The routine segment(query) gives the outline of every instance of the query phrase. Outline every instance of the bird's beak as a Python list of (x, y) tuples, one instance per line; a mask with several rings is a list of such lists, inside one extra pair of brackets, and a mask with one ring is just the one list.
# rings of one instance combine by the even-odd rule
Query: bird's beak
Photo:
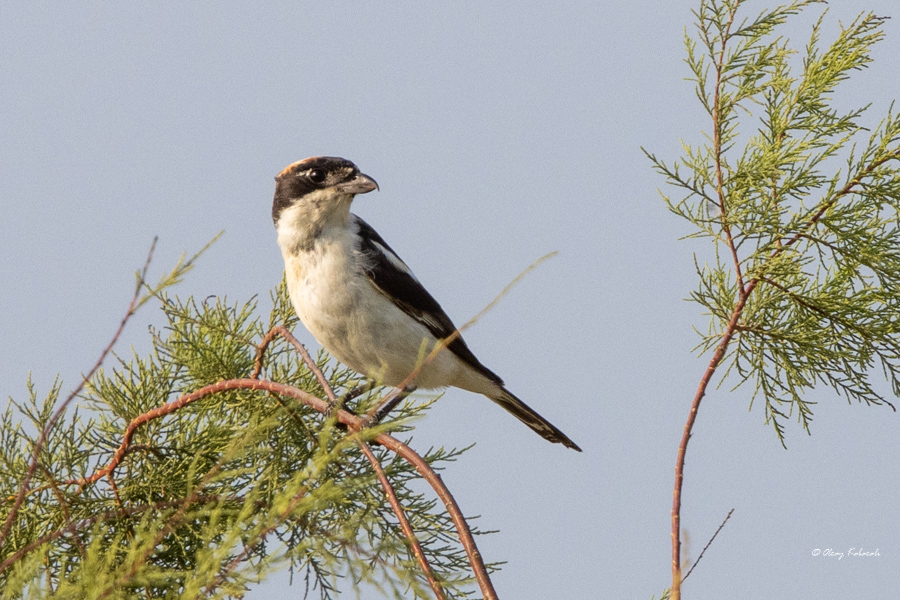
[(352, 180), (339, 184), (335, 187), (339, 191), (350, 194), (362, 194), (370, 192), (379, 188), (377, 182), (370, 177), (362, 173), (358, 173)]

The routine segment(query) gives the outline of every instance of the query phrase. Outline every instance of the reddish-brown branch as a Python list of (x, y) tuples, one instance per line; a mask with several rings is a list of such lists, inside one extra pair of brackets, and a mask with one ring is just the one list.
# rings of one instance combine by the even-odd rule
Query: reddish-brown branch
[[(421, 547), (397, 498), (393, 488), (384, 471), (374, 454), (362, 440), (357, 440), (358, 445), (373, 467), (405, 535), (422, 570), (439, 600), (443, 600), (445, 596)], [(324, 390), (334, 408), (338, 408), (338, 400), (327, 379), (306, 349), (284, 326), (279, 325), (274, 327), (267, 333), (259, 347), (254, 370), (250, 378), (257, 378), (262, 368), (262, 358), (267, 347), (276, 335), (280, 335), (295, 347)]]
[(401, 456), (413, 465), (416, 469), (431, 486), (440, 498), (452, 519), (475, 574), (485, 600), (496, 600), (497, 596), (480, 553), (469, 528), (456, 501), (438, 474), (432, 469), (429, 464), (410, 448), (392, 437), (385, 434), (380, 434), (373, 439)]
[[(454, 498), (437, 473), (414, 451), (394, 438), (385, 434), (375, 436), (373, 441), (384, 445), (410, 462), (431, 486), (442, 500), (456, 527), (458, 535), (468, 557), (485, 600), (497, 599), (497, 597), (485, 565), (466, 521)], [(334, 409), (338, 407), (336, 398), (323, 374), (303, 347), (285, 330), (286, 337), (301, 353), (310, 368), (316, 375), (329, 397)], [(458, 328), (453, 334), (441, 342), (417, 368), (401, 385), (396, 393), (402, 393), (414, 378), (423, 365), (433, 360), (438, 350), (460, 335)], [(352, 416), (356, 422), (351, 425), (355, 431), (360, 431), (365, 425), (366, 421), (341, 409), (340, 413)], [(439, 587), (426, 562), (423, 570), (436, 592)], [(412, 545), (418, 548), (424, 562), (424, 555), (410, 527), (407, 537)], [(397, 502), (395, 512), (400, 520), (405, 520), (405, 515)], [(394, 445), (384, 443), (383, 437), (392, 441)], [(379, 464), (376, 470), (380, 470)]]
[[(169, 415), (194, 402), (213, 394), (241, 389), (265, 391), (291, 398), (324, 414), (331, 412), (330, 403), (291, 386), (259, 379), (236, 379), (218, 382), (201, 388), (133, 419), (126, 428), (122, 442), (107, 465), (89, 476), (64, 482), (64, 484), (84, 486), (92, 484), (115, 470), (121, 462), (138, 428), (151, 421)], [(439, 476), (424, 459), (406, 445), (389, 435), (382, 433), (372, 439), (407, 460), (432, 487), (445, 506), (456, 528), (462, 545), (467, 555), (485, 599), (497, 599), (496, 594), (473, 536), (457, 503)], [(334, 411), (335, 418), (356, 433), (361, 430), (362, 419), (344, 410)]]
[(430, 565), (397, 497), (393, 488), (376, 456), (364, 442), (360, 440), (357, 444), (372, 466), (398, 519), (400, 525), (412, 549), (414, 555), (438, 600), (445, 600), (446, 597)]
[(254, 368), (250, 376), (250, 379), (258, 379), (263, 367), (263, 358), (268, 347), (277, 335), (281, 333), (282, 330), (286, 331), (286, 329), (281, 326), (276, 326), (267, 332), (257, 349), (257, 354), (255, 360)]
[[(204, 387), (136, 417), (127, 426), (121, 443), (108, 464), (89, 476), (62, 482), (63, 485), (77, 485), (83, 487), (94, 484), (103, 477), (110, 477), (131, 449), (133, 436), (141, 426), (151, 421), (171, 414), (194, 402), (212, 394), (241, 389), (260, 390), (291, 398), (324, 414), (334, 414), (338, 421), (356, 433), (362, 430), (363, 422), (359, 417), (343, 410), (336, 410), (337, 400), (326, 379), (304, 347), (284, 327), (278, 326), (268, 332), (259, 347), (251, 378), (222, 381)], [(386, 434), (378, 434), (372, 439), (407, 460), (432, 487), (445, 506), (453, 522), (485, 599), (490, 600), (497, 597), (483, 560), (459, 506), (441, 479), (425, 460), (405, 444)], [(264, 352), (276, 335), (282, 335), (298, 350), (323, 387), (329, 399), (327, 402), (291, 386), (257, 379), (261, 371)], [(100, 365), (117, 340), (136, 305), (141, 284), (149, 262), (149, 256), (129, 310), (114, 337), (94, 367), (56, 413), (38, 440), (33, 461), (0, 537), (0, 544), (5, 538), (28, 490), (28, 485), (37, 465), (37, 457), (49, 430)], [(63, 534), (45, 536), (28, 545), (0, 565), (0, 573), (28, 551)], [(403, 527), (417, 556), (425, 557), (411, 529)], [(423, 569), (438, 597), (443, 598), (432, 572), (426, 561)], [(388, 496), (401, 523), (406, 520), (399, 503), (395, 504), (396, 497), (388, 491)], [(195, 499), (195, 494), (181, 502), (181, 514)], [(177, 515), (169, 525), (178, 520)], [(159, 535), (165, 535), (166, 527)]]
[[(700, 382), (683, 433), (676, 462), (672, 517), (672, 577), (671, 600), (680, 600), (681, 571), (680, 558), (680, 514), (684, 464), (686, 451), (698, 410), (713, 375), (726, 354), (729, 345), (735, 333), (744, 329), (739, 323), (743, 311), (749, 297), (761, 281), (780, 287), (772, 282), (753, 276), (745, 286), (739, 255), (727, 218), (724, 183), (721, 133), (722, 129), (720, 105), (725, 51), (737, 8), (736, 4), (730, 12), (727, 24), (720, 30), (721, 44), (715, 61), (716, 75), (713, 103), (711, 114), (714, 131), (713, 145), (716, 179), (716, 188), (723, 229), (728, 247), (733, 259), (738, 288), (738, 301), (728, 324)], [(868, 165), (828, 199), (784, 242), (779, 238), (776, 242), (776, 248), (770, 253), (770, 259), (776, 257), (803, 238), (841, 198), (848, 195), (879, 167), (887, 162), (900, 159), (900, 152), (893, 150)], [(777, 180), (773, 184), (773, 201), (777, 201)], [(778, 137), (779, 142), (784, 132), (779, 132)], [(712, 44), (709, 44), (710, 50), (714, 52)]]
[(29, 490), (29, 486), (37, 467), (38, 460), (49, 433), (65, 412), (68, 406), (81, 391), (85, 385), (101, 366), (119, 338), (125, 327), (137, 308), (141, 290), (153, 255), (158, 238), (154, 238), (136, 285), (134, 293), (125, 315), (111, 340), (101, 353), (96, 363), (55, 412), (42, 431), (35, 445), (31, 462), (17, 494), (13, 505), (0, 533), (0, 548), (8, 537), (12, 524), (16, 519), (22, 503)]
[(671, 600), (680, 600), (681, 572), (681, 563), (680, 514), (684, 464), (687, 447), (700, 404), (709, 383), (723, 357), (734, 333), (747, 299), (755, 284), (745, 287), (737, 249), (727, 217), (722, 166), (721, 115), (720, 108), (722, 79), (726, 46), (737, 8), (736, 4), (730, 12), (728, 21), (721, 35), (721, 43), (716, 65), (716, 75), (712, 113), (714, 137), (713, 141), (716, 176), (716, 187), (722, 224), (728, 247), (733, 258), (739, 293), (739, 300), (725, 333), (716, 350), (699, 385), (685, 426), (676, 461), (672, 516), (672, 577)]
[(250, 388), (239, 383), (251, 381), (261, 383), (257, 380), (228, 380), (202, 387), (196, 391), (185, 395), (173, 401), (151, 410), (136, 417), (127, 426), (121, 443), (108, 464), (91, 475), (87, 477), (65, 481), (64, 485), (77, 485), (82, 487), (93, 484), (100, 479), (109, 475), (117, 468), (128, 452), (133, 438), (139, 427), (153, 420), (169, 415), (194, 402), (215, 393), (239, 389), (264, 389), (262, 388)]
[[(675, 471), (675, 483), (673, 495), (672, 524), (672, 562), (673, 584), (671, 595), (672, 600), (680, 600), (681, 569), (680, 560), (680, 514), (685, 456), (692, 429), (703, 397), (714, 374), (724, 356), (735, 333), (740, 329), (739, 321), (749, 296), (761, 281), (758, 277), (750, 280), (745, 287), (741, 286), (739, 297), (731, 318), (701, 380), (691, 406), (691, 410), (682, 435)], [(832, 197), (831, 201), (824, 203), (796, 233), (784, 243), (777, 246), (769, 258), (775, 258), (803, 237), (806, 231), (813, 227), (839, 199), (853, 192), (854, 188), (861, 183), (863, 178), (871, 173), (879, 166), (898, 157), (897, 153), (891, 153), (872, 163), (859, 175), (851, 180)], [(739, 269), (737, 261), (734, 266)], [(740, 281), (740, 271), (738, 277)]]
[[(362, 440), (357, 440), (358, 445), (373, 467), (394, 512), (421, 568), (438, 599), (443, 600), (445, 596), (443, 590), (440, 586), (415, 534), (411, 527), (403, 509), (398, 500), (391, 484), (374, 454)], [(283, 326), (279, 325), (274, 327), (268, 332), (259, 346), (254, 369), (251, 378), (256, 380), (262, 369), (262, 362), (265, 351), (275, 336), (280, 335), (286, 339), (297, 350), (324, 390), (334, 408), (338, 408), (338, 400), (326, 377), (303, 345)]]
[(338, 402), (336, 396), (324, 374), (313, 359), (305, 347), (283, 326), (277, 326), (273, 329), (278, 331), (300, 354), (304, 361), (317, 379), (329, 400), (336, 407)]
[[(672, 563), (673, 575), (677, 575), (677, 580), (673, 579), (672, 598), (680, 598), (680, 584), (681, 580), (680, 555), (681, 544), (680, 537), (680, 520), (681, 498), (685, 457), (692, 430), (700, 404), (710, 382), (719, 364), (724, 357), (728, 346), (736, 330), (738, 322), (750, 292), (739, 299), (725, 332), (713, 355), (701, 380), (692, 403), (690, 414), (684, 428), (677, 459), (675, 470), (675, 486), (673, 496), (672, 521)], [(751, 292), (755, 286), (755, 280), (748, 287)]]
[[(750, 280), (746, 287), (741, 286), (738, 301), (734, 309), (730, 320), (698, 386), (684, 430), (679, 448), (675, 471), (675, 484), (673, 494), (672, 523), (672, 564), (673, 584), (670, 597), (674, 600), (680, 600), (680, 586), (682, 581), (680, 559), (681, 542), (680, 537), (680, 515), (684, 465), (686, 452), (691, 433), (702, 399), (715, 372), (724, 356), (735, 333), (741, 329), (739, 321), (749, 296), (761, 281), (758, 277)], [(851, 180), (826, 203), (786, 242), (777, 246), (769, 258), (776, 257), (798, 241), (812, 227), (823, 217), (825, 213), (838, 199), (851, 193), (864, 177), (889, 160), (898, 158), (895, 152), (872, 163), (858, 176)], [(740, 282), (740, 271), (737, 276)], [(734, 265), (739, 269), (738, 262)]]

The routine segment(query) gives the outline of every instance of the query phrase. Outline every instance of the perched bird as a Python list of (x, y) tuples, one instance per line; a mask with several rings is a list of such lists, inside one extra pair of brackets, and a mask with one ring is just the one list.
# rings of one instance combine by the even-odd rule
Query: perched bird
[(303, 324), (333, 356), (362, 375), (391, 386), (402, 385), (418, 367), (413, 385), (427, 389), (453, 386), (487, 396), (547, 440), (581, 451), (566, 435), (507, 390), (502, 379), (482, 364), (458, 334), (426, 363), (422, 360), (441, 341), (452, 337), (457, 328), (407, 266), (372, 227), (349, 210), (355, 196), (379, 189), (375, 180), (361, 172), (354, 163), (338, 157), (311, 157), (292, 164), (277, 175), (272, 214), (284, 260), (289, 297)]

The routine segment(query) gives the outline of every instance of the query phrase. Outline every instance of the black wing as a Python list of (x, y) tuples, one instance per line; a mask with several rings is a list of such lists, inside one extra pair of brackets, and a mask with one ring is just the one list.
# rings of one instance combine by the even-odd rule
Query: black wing
[[(436, 339), (446, 339), (456, 331), (456, 327), (437, 302), (419, 282), (405, 264), (373, 228), (357, 216), (353, 215), (359, 229), (360, 251), (365, 258), (363, 262), (365, 271), (373, 285), (403, 311), (427, 328)], [(481, 363), (470, 350), (460, 335), (446, 346), (459, 358), (492, 381), (502, 386), (504, 381)]]

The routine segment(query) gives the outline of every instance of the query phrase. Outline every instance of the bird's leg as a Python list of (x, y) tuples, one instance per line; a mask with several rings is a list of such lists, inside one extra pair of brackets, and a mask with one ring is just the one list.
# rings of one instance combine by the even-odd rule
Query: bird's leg
[[(339, 411), (344, 410), (356, 416), (356, 412), (347, 407), (348, 402), (374, 389), (377, 385), (376, 381), (368, 380), (364, 380), (364, 382), (358, 385), (344, 394), (333, 402), (329, 402), (329, 414), (333, 416)], [(337, 426), (340, 428), (345, 428), (340, 425)]]
[(380, 422), (403, 400), (417, 389), (416, 384), (410, 384), (403, 388), (398, 388), (384, 399), (374, 408), (368, 412), (363, 420), (363, 427), (369, 427)]
[(358, 385), (349, 391), (340, 398), (338, 408), (344, 408), (348, 402), (370, 391), (376, 387), (376, 382), (371, 380), (364, 380), (364, 382)]

